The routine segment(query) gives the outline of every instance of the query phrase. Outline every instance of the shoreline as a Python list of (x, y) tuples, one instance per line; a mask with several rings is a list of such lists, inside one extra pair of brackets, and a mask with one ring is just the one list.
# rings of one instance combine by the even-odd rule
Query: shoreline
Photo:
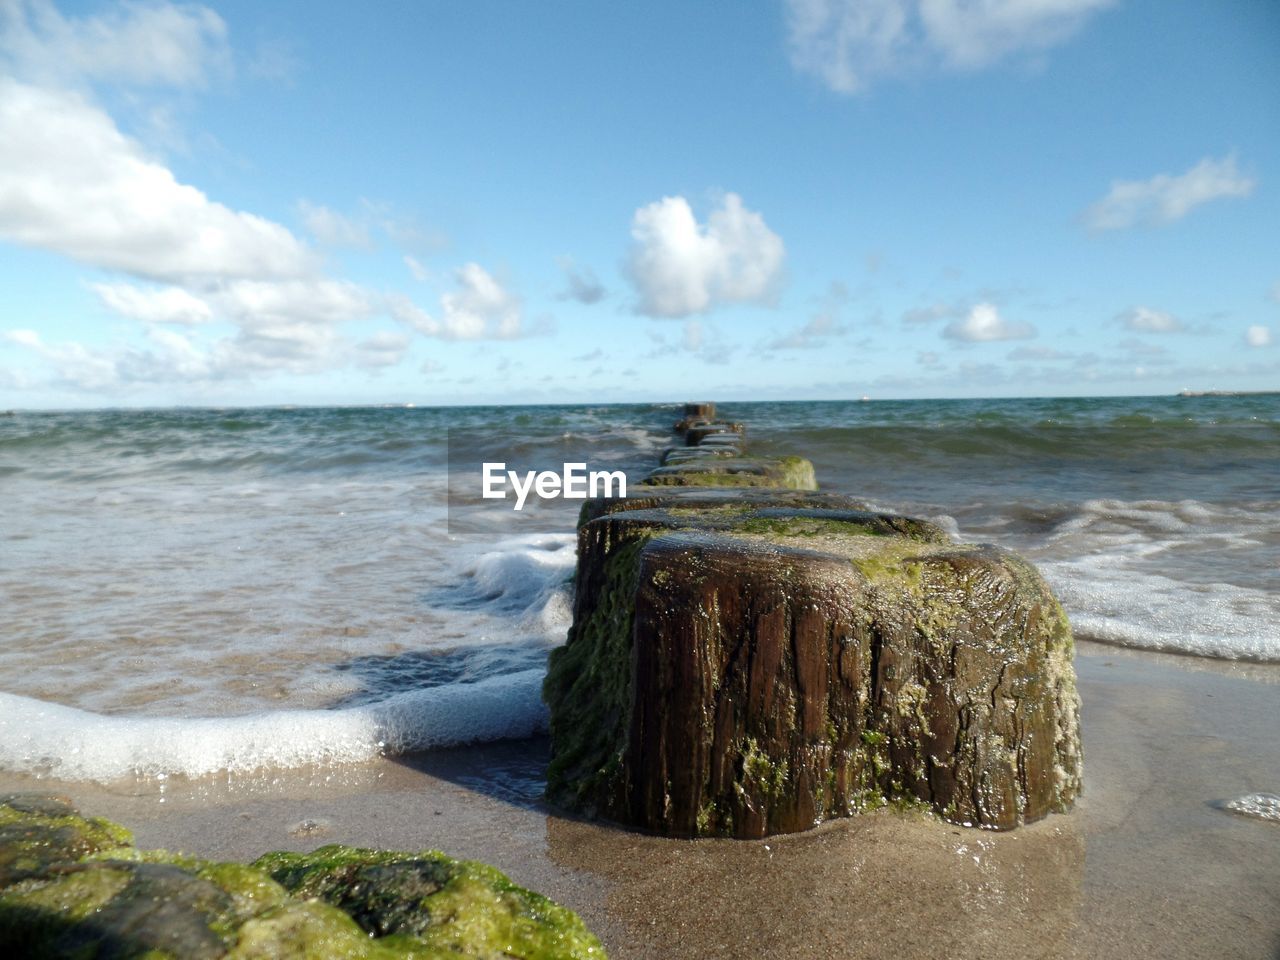
[(0, 791), (35, 790), (67, 794), (86, 814), (110, 817), (133, 830), (141, 847), (162, 847), (220, 859), (250, 859), (272, 849), (309, 850), (328, 842), (409, 850), (437, 847), (452, 856), (483, 860), (577, 912), (616, 958), (779, 956), (1129, 957), (1140, 950), (1158, 950), (1163, 957), (1272, 957), (1280, 936), (1280, 824), (1232, 814), (1221, 806), (1244, 793), (1280, 791), (1280, 743), (1273, 735), (1280, 666), (1199, 660), (1080, 641), (1075, 659), (1084, 707), (1085, 790), (1075, 809), (1005, 834), (959, 827), (931, 817), (880, 811), (765, 840), (670, 840), (568, 818), (545, 809), (540, 800), (546, 738), (473, 745), (328, 769), (115, 784), (72, 783), (0, 773)]

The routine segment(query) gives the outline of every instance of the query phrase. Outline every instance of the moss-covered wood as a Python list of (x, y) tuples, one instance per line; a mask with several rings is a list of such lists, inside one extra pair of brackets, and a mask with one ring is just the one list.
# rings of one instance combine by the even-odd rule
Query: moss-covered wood
[(806, 829), (821, 821), (887, 803), (921, 804), (958, 823), (1006, 829), (1068, 807), (1080, 787), (1079, 734), (1070, 631), (1061, 609), (1033, 567), (994, 547), (954, 544), (932, 523), (879, 514), (804, 508), (802, 496), (774, 506), (704, 495), (681, 504), (676, 497), (640, 510), (640, 502), (614, 501), (581, 526), (575, 620), (567, 646), (554, 654), (545, 695), (551, 708), (553, 749), (547, 795), (567, 807), (665, 834), (754, 837)]
[(739, 439), (745, 434), (745, 426), (741, 423), (725, 421), (708, 421), (696, 423), (688, 427), (685, 432), (686, 445), (696, 446), (705, 440), (715, 436), (721, 436)]
[(721, 460), (708, 459), (657, 468), (639, 482), (638, 486), (756, 487), (802, 490), (816, 490), (817, 486), (812, 463), (801, 457), (788, 456), (775, 458), (756, 458), (740, 457)]
[(604, 957), (603, 948), (572, 912), (514, 884), (494, 868), (431, 851), (415, 854), (328, 847), (310, 854), (272, 853), (251, 865), (212, 862), (161, 851), (138, 851), (126, 830), (106, 820), (81, 817), (67, 801), (53, 797), (13, 795), (0, 797), (0, 957), (91, 958), (318, 960), (337, 957), (373, 960), (518, 957), (542, 960)]

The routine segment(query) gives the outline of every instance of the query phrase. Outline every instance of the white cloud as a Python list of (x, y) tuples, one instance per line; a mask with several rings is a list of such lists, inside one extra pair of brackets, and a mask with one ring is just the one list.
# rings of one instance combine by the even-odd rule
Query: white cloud
[(104, 80), (140, 86), (159, 85), (191, 88), (203, 86), (211, 76), (231, 68), (226, 25), (216, 12), (201, 5), (178, 5), (162, 2), (124, 2), (96, 16), (64, 17), (49, 0), (3, 0), (0, 4), (0, 64), (8, 74), (44, 82), (66, 82)]
[(1035, 328), (1028, 323), (1010, 322), (1002, 318), (993, 304), (983, 302), (973, 306), (964, 318), (952, 321), (943, 329), (943, 336), (950, 339), (966, 342), (989, 342), (1022, 339), (1028, 339), (1035, 336)]
[(59, 380), (80, 389), (95, 390), (107, 388), (118, 382), (116, 366), (112, 360), (98, 355), (77, 343), (51, 345), (44, 342), (37, 332), (23, 329), (8, 331), (5, 335), (5, 339), (30, 350), (46, 361), (54, 370)]
[[(84, 390), (116, 393), (138, 383), (181, 383), (248, 378), (280, 372), (311, 373), (355, 364), (374, 368), (400, 361), (409, 345), (404, 333), (382, 333), (358, 339), (344, 327), (384, 314), (418, 312), (435, 336), (509, 337), (520, 328), (520, 302), (474, 264), (460, 271), (459, 290), (442, 298), (444, 320), (433, 321), (411, 301), (326, 275), (316, 251), (282, 224), (222, 204), (177, 179), (167, 166), (124, 132), (94, 99), (85, 80), (197, 88), (229, 62), (223, 21), (206, 8), (156, 2), (126, 3), (99, 17), (67, 18), (41, 0), (0, 0), (0, 241), (46, 250), (118, 276), (89, 285), (105, 308), (143, 325), (131, 342), (100, 346), (48, 341), (31, 331), (13, 331), (5, 338), (35, 355), (57, 383)], [(424, 240), (421, 234), (367, 201), (357, 219), (305, 201), (298, 208), (309, 229), (325, 244), (369, 245), (373, 227), (397, 239)]]
[(468, 263), (455, 272), (456, 288), (440, 297), (441, 315), (439, 320), (405, 297), (390, 297), (386, 307), (395, 319), (429, 337), (463, 340), (494, 339), (512, 339), (522, 335), (522, 304), (520, 298), (477, 263)]
[(571, 257), (558, 257), (558, 262), (565, 275), (566, 287), (559, 295), (560, 300), (572, 300), (585, 305), (595, 304), (605, 297), (606, 291), (590, 266), (578, 266)]
[(91, 286), (105, 307), (121, 316), (144, 323), (175, 323), (189, 326), (200, 323), (207, 323), (213, 319), (213, 311), (209, 304), (179, 287), (138, 287), (128, 283), (96, 283)]
[(307, 229), (320, 243), (330, 246), (346, 246), (360, 248), (368, 248), (372, 246), (370, 235), (366, 226), (340, 214), (325, 206), (303, 200), (298, 203), (299, 212)]
[(1087, 228), (1096, 231), (1124, 229), (1139, 225), (1148, 226), (1162, 226), (1180, 220), (1198, 206), (1215, 200), (1249, 196), (1257, 181), (1239, 172), (1233, 154), (1218, 160), (1206, 157), (1185, 173), (1177, 175), (1159, 174), (1145, 181), (1114, 181), (1107, 195), (1083, 212), (1082, 221)]
[(441, 296), (444, 329), (453, 337), (460, 339), (476, 339), (484, 337), (513, 338), (520, 334), (521, 312), (521, 301), (478, 264), (469, 262), (455, 273), (459, 289)]
[(252, 214), (235, 211), (206, 197), (199, 189), (178, 182), (167, 168), (146, 156), (139, 144), (119, 131), (108, 115), (78, 94), (33, 87), (0, 78), (0, 143), (4, 143), (4, 162), (0, 166), (0, 239), (57, 252), (93, 266), (165, 283), (177, 283), (202, 278), (249, 278), (292, 277), (309, 273), (315, 266), (314, 254), (282, 226)]
[(1025, 50), (1043, 50), (1067, 40), (1095, 13), (1112, 5), (1117, 0), (919, 0), (919, 12), (925, 33), (933, 47), (942, 52), (951, 65), (962, 68), (981, 68), (1007, 56)]
[(1126, 328), (1137, 332), (1160, 333), (1185, 332), (1185, 325), (1177, 318), (1167, 313), (1159, 311), (1143, 306), (1137, 306), (1118, 315), (1116, 319)]
[(1245, 331), (1245, 339), (1249, 346), (1257, 348), (1269, 346), (1272, 342), (1272, 331), (1268, 326), (1260, 325), (1252, 325)]
[(747, 209), (738, 195), (729, 192), (709, 216), (705, 226), (698, 223), (685, 197), (667, 197), (636, 210), (632, 225), (632, 246), (626, 269), (638, 295), (637, 311), (648, 316), (676, 318), (706, 312), (726, 303), (771, 303), (781, 279), (785, 252), (782, 240), (770, 230), (760, 214)]
[(850, 94), (866, 88), (874, 79), (939, 65), (956, 69), (979, 69), (1016, 53), (1041, 51), (1067, 40), (1093, 14), (1114, 4), (1115, 0), (787, 0), (788, 44), (792, 64), (799, 70), (816, 76), (835, 92)]

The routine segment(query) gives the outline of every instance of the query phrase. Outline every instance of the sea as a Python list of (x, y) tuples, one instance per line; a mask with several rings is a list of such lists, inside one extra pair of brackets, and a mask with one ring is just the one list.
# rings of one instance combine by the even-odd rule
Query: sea
[[(548, 651), (564, 641), (570, 622), (578, 501), (480, 502), (479, 461), (557, 472), (573, 461), (640, 480), (672, 441), (678, 404), (581, 406), (263, 408), (16, 412), (0, 417), (0, 771), (77, 781), (249, 775), (295, 767), (330, 768), (414, 751), (537, 734), (547, 726), (540, 691)], [(1280, 663), (1280, 394), (1248, 396), (720, 403), (721, 415), (745, 423), (753, 453), (808, 456), (824, 490), (852, 495), (880, 509), (932, 518), (964, 541), (994, 542), (1034, 560), (1062, 600), (1078, 638), (1193, 657)]]

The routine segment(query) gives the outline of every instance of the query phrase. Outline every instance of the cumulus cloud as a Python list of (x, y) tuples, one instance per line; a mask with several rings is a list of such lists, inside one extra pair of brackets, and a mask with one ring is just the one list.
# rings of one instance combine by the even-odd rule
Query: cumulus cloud
[(705, 225), (699, 224), (685, 197), (667, 197), (636, 210), (632, 225), (632, 248), (625, 268), (638, 296), (637, 312), (653, 317), (680, 318), (707, 312), (727, 303), (771, 303), (781, 280), (785, 251), (781, 238), (771, 231), (760, 214), (746, 208), (738, 195), (729, 192), (710, 214)]
[(565, 275), (566, 288), (557, 296), (562, 300), (571, 300), (586, 305), (596, 304), (606, 296), (606, 291), (590, 266), (578, 266), (572, 258), (566, 256), (558, 258), (558, 262)]
[(215, 11), (201, 5), (177, 5), (161, 2), (127, 2), (112, 7), (99, 15), (65, 18), (49, 0), (3, 0), (0, 4), (0, 64), (7, 73), (44, 83), (68, 83), (104, 80), (138, 86), (202, 87), (212, 75), (230, 69), (226, 24)]
[(521, 300), (478, 264), (469, 262), (456, 272), (457, 289), (442, 296), (443, 326), (450, 336), (460, 339), (477, 339), (488, 336), (503, 339), (519, 336), (521, 320)]
[(1245, 332), (1245, 339), (1247, 344), (1252, 347), (1257, 348), (1269, 346), (1272, 342), (1272, 331), (1268, 326), (1260, 325), (1250, 325)]
[(148, 324), (157, 323), (192, 325), (210, 322), (213, 318), (213, 311), (207, 302), (179, 287), (144, 288), (125, 283), (94, 283), (91, 287), (105, 307), (122, 316)]
[(964, 342), (988, 342), (1034, 338), (1036, 332), (1032, 324), (1021, 322), (1010, 322), (1001, 317), (996, 307), (992, 304), (984, 302), (974, 305), (964, 318), (952, 321), (943, 330), (943, 337)]
[(92, 390), (108, 387), (118, 383), (116, 366), (113, 360), (97, 355), (78, 343), (48, 345), (36, 331), (25, 329), (6, 331), (5, 340), (26, 348), (49, 363), (61, 382), (78, 388)]
[[(13, 334), (8, 339), (40, 357), (59, 383), (85, 390), (115, 390), (132, 384), (242, 378), (277, 372), (308, 373), (349, 365), (382, 366), (404, 353), (388, 334), (354, 342), (344, 331), (345, 325), (392, 313), (393, 300), (402, 311), (415, 308), (411, 302), (325, 275), (319, 255), (284, 226), (259, 216), (230, 208), (177, 179), (170, 169), (117, 127), (113, 119), (84, 91), (36, 85), (0, 76), (0, 240), (47, 250), (120, 277), (89, 285), (106, 309), (143, 325), (141, 345), (100, 348)], [(520, 302), (477, 266), (462, 269), (458, 289), (442, 299), (443, 319), (419, 326), (428, 336), (508, 338), (520, 329)], [(322, 207), (304, 204), (301, 211), (315, 233), (330, 243), (362, 241), (361, 225)], [(213, 324), (220, 336), (192, 337), (165, 327)], [(0, 3), (0, 16), (28, 10)]]
[(1156, 333), (1172, 333), (1183, 332), (1187, 329), (1180, 320), (1170, 314), (1143, 306), (1137, 306), (1119, 314), (1116, 319), (1126, 328), (1137, 332)]
[(1162, 226), (1178, 221), (1197, 207), (1215, 200), (1249, 196), (1256, 184), (1256, 180), (1238, 171), (1234, 155), (1229, 155), (1219, 160), (1206, 157), (1186, 172), (1178, 175), (1160, 174), (1144, 181), (1114, 181), (1107, 195), (1084, 211), (1080, 219), (1088, 229), (1095, 231), (1124, 229), (1136, 226)]
[(513, 339), (525, 333), (522, 327), (522, 300), (479, 264), (467, 263), (454, 273), (455, 288), (440, 296), (440, 317), (433, 316), (406, 298), (394, 297), (387, 302), (392, 317), (427, 336), (460, 340), (497, 339)]
[(1094, 14), (1114, 4), (1115, 0), (787, 0), (788, 49), (794, 68), (815, 76), (836, 92), (851, 94), (864, 89), (876, 79), (936, 65), (963, 70), (981, 69), (1014, 54), (1043, 51), (1068, 39)]
[(147, 156), (138, 143), (120, 132), (108, 115), (79, 94), (0, 79), (0, 143), (4, 144), (4, 163), (0, 165), (0, 239), (61, 253), (93, 266), (165, 283), (180, 283), (200, 278), (247, 278), (294, 277), (313, 271), (315, 255), (283, 226), (213, 201), (197, 188), (179, 182), (165, 166)]

